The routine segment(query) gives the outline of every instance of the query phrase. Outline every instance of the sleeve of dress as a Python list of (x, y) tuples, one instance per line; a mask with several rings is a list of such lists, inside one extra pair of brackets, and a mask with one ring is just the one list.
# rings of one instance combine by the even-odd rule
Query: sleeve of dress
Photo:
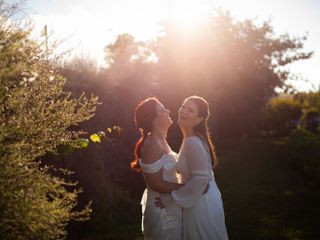
[(193, 138), (188, 138), (190, 139), (186, 139), (185, 145), (186, 161), (190, 170), (192, 176), (183, 187), (177, 190), (172, 192), (171, 195), (174, 201), (179, 205), (186, 208), (189, 208), (193, 206), (197, 200), (203, 193), (209, 180), (208, 172), (208, 154), (202, 142), (198, 140)]
[(163, 166), (162, 158), (160, 158), (160, 159), (154, 162), (149, 164), (145, 163), (140, 159), (139, 160), (139, 164), (141, 168), (142, 172), (149, 173), (155, 173), (159, 171)]

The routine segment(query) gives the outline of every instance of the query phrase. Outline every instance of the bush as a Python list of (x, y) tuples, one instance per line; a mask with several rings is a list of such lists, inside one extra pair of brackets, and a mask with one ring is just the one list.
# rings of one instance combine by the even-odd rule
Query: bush
[[(78, 194), (80, 190), (75, 187), (75, 183), (66, 182), (64, 177), (52, 176), (53, 168), (42, 164), (42, 159), (47, 152), (57, 153), (57, 146), (71, 143), (83, 132), (79, 131), (71, 131), (70, 127), (91, 118), (95, 110), (97, 100), (93, 96), (90, 100), (83, 95), (76, 99), (70, 97), (70, 93), (63, 91), (65, 79), (59, 74), (55, 59), (51, 57), (50, 52), (40, 43), (29, 39), (31, 29), (24, 28), (14, 25), (10, 19), (6, 16), (7, 8), (15, 10), (0, 0), (0, 153), (0, 233), (1, 239), (11, 240), (16, 239), (64, 239), (66, 235), (65, 227), (70, 220), (87, 220), (91, 211), (88, 205), (82, 209), (75, 210)], [(67, 175), (71, 172), (59, 168), (58, 171)]]
[(266, 106), (264, 112), (262, 123), (262, 128), (269, 133), (274, 135), (283, 137), (284, 136), (288, 136), (297, 126), (302, 113), (301, 105), (295, 100), (292, 97), (288, 96), (286, 97), (279, 97), (271, 99)]
[(304, 173), (312, 179), (315, 183), (320, 184), (320, 136), (313, 133), (304, 129), (300, 129), (295, 131), (294, 131), (290, 137), (289, 144), (290, 159), (292, 160), (293, 164), (303, 170)]

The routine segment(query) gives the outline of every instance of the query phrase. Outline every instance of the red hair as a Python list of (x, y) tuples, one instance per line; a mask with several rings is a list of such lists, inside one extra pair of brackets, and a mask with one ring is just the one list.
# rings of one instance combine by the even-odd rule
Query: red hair
[(159, 101), (156, 97), (152, 97), (144, 100), (139, 103), (136, 107), (134, 113), (134, 121), (136, 126), (139, 130), (141, 134), (141, 135), (140, 139), (138, 139), (135, 145), (134, 151), (134, 155), (135, 159), (130, 163), (131, 168), (139, 173), (141, 170), (139, 163), (139, 158), (141, 158), (141, 152), (144, 142), (148, 135), (148, 133), (152, 131), (152, 127), (153, 123), (157, 116), (157, 110), (156, 106)]

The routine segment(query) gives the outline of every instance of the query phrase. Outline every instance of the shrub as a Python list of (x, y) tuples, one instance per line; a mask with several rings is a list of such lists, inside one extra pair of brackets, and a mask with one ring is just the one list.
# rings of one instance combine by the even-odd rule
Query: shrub
[[(84, 209), (75, 210), (77, 203), (77, 197), (80, 190), (75, 187), (75, 183), (66, 182), (63, 177), (58, 177), (51, 174), (53, 167), (41, 165), (41, 159), (47, 152), (57, 152), (57, 146), (71, 143), (83, 132), (69, 130), (71, 126), (76, 125), (92, 117), (95, 110), (97, 99), (93, 97), (89, 99), (83, 95), (76, 99), (70, 97), (70, 93), (63, 91), (65, 79), (59, 75), (55, 59), (51, 57), (50, 52), (40, 43), (30, 39), (30, 29), (17, 27), (6, 15), (6, 8), (14, 9), (0, 0), (0, 152), (0, 233), (1, 239), (11, 240), (16, 239), (64, 239), (66, 235), (65, 227), (71, 219), (80, 220), (88, 219), (90, 211), (88, 204)], [(69, 174), (69, 172), (62, 169), (62, 173)]]
[(300, 104), (289, 96), (287, 97), (280, 97), (271, 99), (266, 106), (264, 112), (262, 127), (265, 131), (278, 136), (288, 136), (292, 130), (296, 128), (299, 123), (299, 120), (302, 114), (302, 110)]
[(311, 178), (312, 180), (318, 184), (320, 184), (320, 137), (317, 135), (307, 130), (303, 129), (295, 130), (290, 137), (289, 144), (290, 157), (294, 165), (298, 167), (303, 170), (305, 174)]

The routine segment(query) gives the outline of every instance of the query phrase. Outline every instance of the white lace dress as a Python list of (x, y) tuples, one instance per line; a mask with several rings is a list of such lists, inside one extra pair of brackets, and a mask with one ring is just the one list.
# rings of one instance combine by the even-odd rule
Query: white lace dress
[[(182, 218), (181, 207), (171, 201), (171, 203), (167, 205), (165, 209), (161, 209), (156, 207), (154, 203), (155, 201), (155, 197), (167, 197), (171, 194), (161, 194), (157, 192), (152, 191), (147, 184), (147, 187), (143, 194), (141, 202), (142, 208), (142, 230), (144, 234), (144, 239), (157, 240), (178, 240), (182, 239)], [(164, 155), (159, 159), (155, 162), (151, 164), (145, 164), (140, 158), (139, 163), (143, 172), (148, 173), (153, 173), (157, 172), (163, 167), (163, 180), (169, 182), (178, 183), (179, 181), (176, 169), (177, 161), (177, 154), (173, 152)]]
[[(220, 192), (215, 182), (209, 150), (205, 144), (196, 135), (185, 139), (182, 144), (179, 154), (177, 168), (182, 178), (182, 183), (186, 184), (178, 190), (171, 193), (172, 199), (179, 205), (183, 207), (183, 240), (194, 240), (198, 239), (205, 240), (227, 240), (228, 238), (225, 222), (224, 210)], [(203, 192), (206, 187), (207, 183), (209, 183), (209, 191), (204, 195)]]

